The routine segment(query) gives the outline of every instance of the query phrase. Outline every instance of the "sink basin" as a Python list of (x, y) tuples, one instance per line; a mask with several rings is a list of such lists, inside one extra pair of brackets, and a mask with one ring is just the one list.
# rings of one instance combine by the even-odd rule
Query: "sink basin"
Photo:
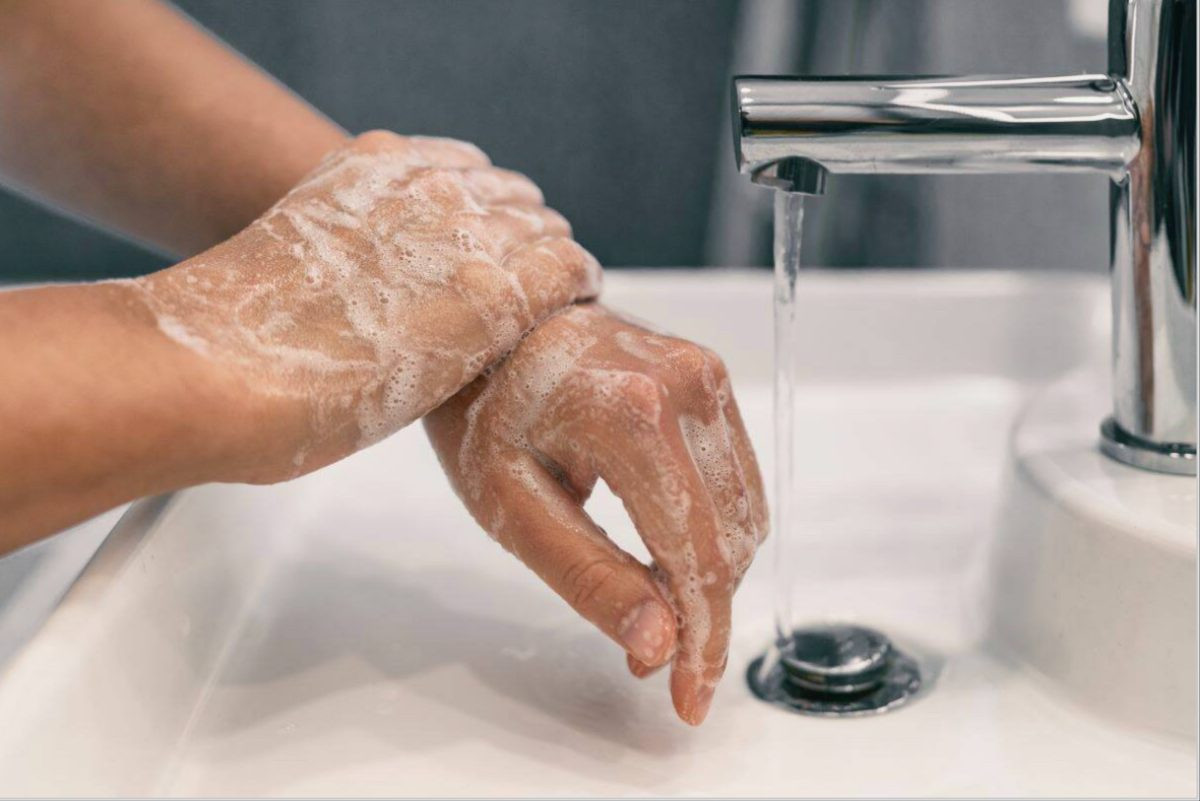
[[(806, 329), (805, 415), (820, 421), (801, 461), (809, 512), (830, 523), (810, 544), (824, 569), (798, 568), (814, 599), (834, 612), (852, 597), (892, 611), (887, 630), (920, 643), (942, 666), (932, 691), (895, 713), (847, 721), (790, 715), (753, 699), (740, 674), (772, 635), (772, 553), (764, 551), (738, 594), (729, 672), (706, 724), (695, 730), (674, 719), (663, 674), (640, 682), (627, 675), (621, 654), (477, 529), (451, 493), (418, 426), (314, 475), (273, 487), (210, 485), (133, 505), (46, 623), (0, 674), (0, 794), (119, 795), (591, 796), (688, 794), (754, 796), (1188, 796), (1196, 794), (1195, 737), (1102, 709), (1037, 649), (1058, 634), (1037, 609), (1053, 609), (1048, 595), (999, 615), (996, 585), (1028, 556), (1024, 546), (998, 547), (1012, 503), (1012, 423), (1050, 383), (1106, 351), (1107, 289), (1099, 278), (1006, 273), (815, 271), (802, 276), (799, 289)], [(606, 301), (723, 353), (769, 481), (771, 470), (771, 283), (763, 271), (610, 273)], [(617, 500), (600, 490), (588, 508), (621, 545), (642, 552)], [(837, 573), (839, 553), (854, 564), (853, 575)]]
[(1096, 422), (1106, 413), (1110, 382), (1107, 365), (1092, 361), (1045, 388), (1030, 401), (1016, 422), (1003, 490), (1004, 500), (993, 565), (992, 643), (1017, 656), (1084, 706), (1126, 724), (1184, 737), (1195, 737), (1197, 706), (1197, 483), (1194, 477), (1159, 474), (1129, 467), (1098, 452)]

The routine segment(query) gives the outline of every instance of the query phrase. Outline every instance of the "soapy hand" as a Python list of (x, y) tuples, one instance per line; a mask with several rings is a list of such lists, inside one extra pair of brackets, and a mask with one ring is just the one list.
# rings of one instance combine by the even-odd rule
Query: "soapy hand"
[[(698, 345), (648, 331), (593, 303), (562, 310), (535, 329), (494, 372), (475, 381), (425, 418), (426, 430), (454, 487), (480, 525), (535, 572), (583, 616), (626, 649), (630, 670), (641, 677), (670, 661), (672, 698), (679, 716), (693, 725), (704, 720), (727, 659), (732, 595), (768, 528), (761, 477), (721, 361)], [(581, 508), (598, 478), (603, 478), (624, 504), (654, 560), (649, 568), (613, 544)]]
[(544, 206), (541, 191), (524, 176), (494, 167), (479, 149), (461, 142), (372, 132), (358, 137), (333, 154), (265, 214), (231, 239), (174, 267), (121, 285), (153, 315), (161, 332), (210, 360), (243, 386), (257, 427), (273, 429), (261, 436), (266, 455), (232, 480), (272, 481), (312, 470), (388, 435), (442, 403), (516, 345), (522, 335), (559, 308), (599, 292), (600, 272), (597, 262), (573, 240), (566, 220)]

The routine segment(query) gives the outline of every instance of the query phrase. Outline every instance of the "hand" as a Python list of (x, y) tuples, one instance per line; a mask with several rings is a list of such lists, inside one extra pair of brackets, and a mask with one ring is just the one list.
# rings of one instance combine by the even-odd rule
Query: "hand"
[(541, 191), (523, 175), (495, 168), (475, 146), (451, 140), (400, 137), (385, 131), (363, 134), (333, 154), (263, 216), (229, 240), (174, 267), (124, 284), (153, 315), (161, 332), (237, 377), (244, 389), (263, 456), (235, 480), (272, 481), (309, 471), (388, 435), (443, 402), (514, 346), (522, 335), (555, 310), (599, 291), (600, 272), (596, 261), (573, 240), (566, 220), (544, 206)]
[[(732, 595), (768, 528), (761, 477), (721, 361), (703, 347), (642, 329), (599, 305), (585, 304), (562, 311), (536, 328), (490, 376), (479, 379), (425, 418), (427, 432), (454, 487), (480, 525), (535, 572), (584, 617), (627, 650), (630, 670), (640, 677), (671, 661), (671, 692), (678, 715), (693, 725), (704, 720), (727, 659)], [(599, 476), (623, 502), (654, 560), (648, 568), (612, 543), (581, 508)]]

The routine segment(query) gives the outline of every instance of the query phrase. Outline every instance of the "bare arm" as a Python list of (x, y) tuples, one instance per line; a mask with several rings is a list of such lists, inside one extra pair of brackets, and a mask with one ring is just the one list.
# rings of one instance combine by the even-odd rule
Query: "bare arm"
[[(228, 238), (256, 217), (347, 137), (336, 125), (170, 7), (154, 0), (1, 0), (0, 21), (0, 182), (48, 204), (172, 253), (191, 254)], [(264, 442), (243, 388), (227, 371), (163, 337), (152, 314), (118, 285), (59, 287), (0, 293), (0, 418), (8, 422), (0, 433), (0, 554), (126, 499), (204, 481), (253, 474), (253, 461), (267, 462), (271, 443)]]
[(346, 138), (341, 129), (257, 68), (165, 4), (149, 0), (0, 0), (0, 181), (42, 201), (178, 255), (190, 255), (231, 236), (256, 217)]
[(598, 268), (526, 178), (498, 169), (473, 145), (376, 133), (350, 141), (338, 127), (168, 6), (148, 0), (0, 0), (0, 180), (54, 205), (191, 259), (137, 281), (0, 292), (0, 476), (0, 554), (125, 500), (207, 481), (275, 481), (317, 468), (396, 430), (453, 394), (546, 314), (595, 290)]
[(316, 469), (386, 436), (439, 405), (516, 345), (520, 337), (555, 310), (598, 292), (599, 266), (571, 237), (567, 221), (543, 205), (541, 191), (524, 176), (494, 167), (480, 150), (466, 143), (371, 132), (336, 150), (271, 208), (234, 236), (172, 267), (135, 280), (0, 292), (0, 517), (0, 554), (127, 499), (207, 481), (275, 482)]
[(0, 293), (0, 380), (5, 388), (0, 396), (0, 484), (0, 554), (129, 499), (207, 481), (232, 478), (251, 470), (256, 447), (262, 445), (253, 404), (246, 403), (232, 374), (169, 341), (158, 332), (153, 317), (119, 285), (65, 286)]

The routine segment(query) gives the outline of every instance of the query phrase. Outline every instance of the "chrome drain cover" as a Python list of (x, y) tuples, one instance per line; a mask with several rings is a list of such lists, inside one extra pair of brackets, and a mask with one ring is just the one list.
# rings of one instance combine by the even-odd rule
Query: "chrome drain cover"
[(762, 700), (805, 714), (833, 717), (875, 714), (894, 709), (916, 695), (922, 686), (921, 671), (915, 660), (898, 650), (885, 635), (872, 629), (849, 625), (826, 625), (798, 629), (772, 652), (755, 659), (748, 668), (747, 679), (752, 692)]

